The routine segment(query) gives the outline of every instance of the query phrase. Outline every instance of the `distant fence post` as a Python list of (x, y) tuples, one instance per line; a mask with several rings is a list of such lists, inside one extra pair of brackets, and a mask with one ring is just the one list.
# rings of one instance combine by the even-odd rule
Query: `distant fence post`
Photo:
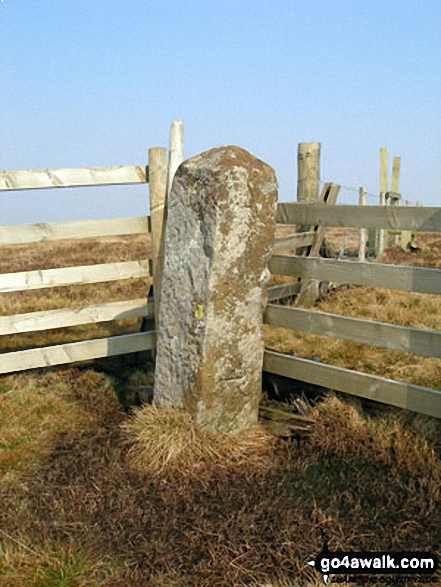
[[(380, 229), (378, 232), (378, 238), (377, 255), (380, 256), (384, 253), (385, 248), (386, 244), (386, 233), (385, 229)], [(380, 192), (379, 201), (379, 205), (382, 206), (386, 206), (386, 193), (384, 192)]]
[(151, 148), (149, 151), (149, 174), (150, 196), (151, 238), (151, 256), (152, 264), (151, 273), (153, 280), (155, 327), (158, 330), (159, 320), (159, 300), (161, 288), (162, 276), (164, 257), (164, 235), (166, 211), (167, 166), (167, 149), (163, 148)]
[[(412, 231), (406, 230), (402, 231), (401, 232), (400, 244), (401, 248), (405, 251), (408, 251), (410, 247), (412, 240)], [(405, 200), (406, 207), (412, 206), (410, 200)]]
[(184, 125), (182, 121), (174, 121), (171, 126), (169, 152), (169, 161), (167, 183), (167, 194), (170, 193), (174, 176), (176, 171), (183, 160), (184, 156)]
[[(390, 191), (386, 193), (386, 203), (392, 206), (401, 206), (401, 194), (394, 192)], [(395, 234), (389, 235), (390, 237), (387, 241), (396, 245), (397, 245), (399, 241), (400, 232), (394, 231)]]
[(320, 162), (321, 144), (317, 142), (298, 143), (298, 157), (297, 155), (298, 168), (297, 202), (307, 202), (311, 203), (317, 201), (319, 196), (320, 172)]
[[(380, 148), (380, 187), (379, 206), (386, 206), (386, 194), (388, 190), (389, 181), (388, 176), (388, 149), (383, 147), (384, 148)], [(384, 253), (386, 236), (384, 229), (378, 231), (374, 229), (369, 229), (369, 251), (375, 255), (380, 256)]]
[(393, 161), (392, 182), (391, 191), (394, 193), (399, 193), (399, 183), (400, 173), (401, 161), (401, 157), (394, 157)]
[[(358, 257), (359, 261), (364, 262), (366, 257), (367, 230), (365, 228), (361, 228), (359, 235), (359, 255)], [(360, 186), (359, 191), (359, 206), (365, 206), (367, 202), (366, 188)]]
[(388, 177), (388, 148), (380, 148), (380, 193), (385, 193), (389, 191), (388, 184), (389, 186)]

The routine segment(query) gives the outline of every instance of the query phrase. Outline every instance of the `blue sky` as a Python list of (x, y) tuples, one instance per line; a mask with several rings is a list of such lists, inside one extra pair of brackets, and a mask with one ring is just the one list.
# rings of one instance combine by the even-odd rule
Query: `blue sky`
[[(280, 201), (296, 200), (297, 144), (302, 141), (322, 142), (322, 179), (355, 189), (364, 185), (372, 195), (379, 192), (379, 147), (389, 148), (390, 168), (393, 156), (402, 156), (400, 188), (404, 198), (423, 201), (424, 205), (441, 205), (441, 2), (434, 0), (3, 0), (0, 6), (0, 170), (147, 164), (149, 147), (167, 146), (170, 123), (176, 119), (184, 120), (186, 158), (219, 145), (237, 144), (273, 166), (278, 176)], [(146, 214), (148, 207), (147, 186), (116, 187), (36, 191), (1, 195), (1, 225)], [(356, 192), (342, 188), (341, 202), (355, 203)], [(371, 196), (367, 203), (378, 203)]]

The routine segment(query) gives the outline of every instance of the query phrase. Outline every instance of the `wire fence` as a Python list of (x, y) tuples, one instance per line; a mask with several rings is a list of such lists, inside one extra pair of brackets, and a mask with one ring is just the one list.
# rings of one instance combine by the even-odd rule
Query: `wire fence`
[[(358, 187), (348, 186), (339, 184), (340, 186), (340, 191), (338, 197), (337, 204), (344, 205), (358, 205), (360, 196), (360, 188)], [(366, 205), (380, 205), (380, 193), (372, 193), (366, 190)], [(327, 182), (319, 180), (320, 191)], [(304, 180), (300, 180), (300, 182), (304, 181), (307, 182), (311, 181), (309, 178)], [(417, 201), (415, 205), (421, 205)], [(407, 200), (403, 202), (403, 206)]]

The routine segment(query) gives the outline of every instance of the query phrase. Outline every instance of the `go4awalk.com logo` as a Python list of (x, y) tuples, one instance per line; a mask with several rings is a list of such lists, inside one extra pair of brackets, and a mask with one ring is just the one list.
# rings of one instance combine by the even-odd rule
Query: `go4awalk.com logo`
[[(408, 575), (409, 580), (416, 575), (426, 576), (417, 578), (420, 583), (433, 583), (437, 580), (432, 581), (428, 575), (434, 574), (438, 568), (438, 559), (435, 554), (428, 552), (375, 552), (363, 551), (359, 552), (329, 551), (327, 537), (324, 535), (324, 546), (321, 552), (312, 560), (306, 563), (322, 573), (324, 584), (328, 583), (330, 575), (350, 575), (350, 582), (358, 582), (359, 575)], [(388, 580), (383, 582), (392, 583), (402, 583), (402, 580)]]

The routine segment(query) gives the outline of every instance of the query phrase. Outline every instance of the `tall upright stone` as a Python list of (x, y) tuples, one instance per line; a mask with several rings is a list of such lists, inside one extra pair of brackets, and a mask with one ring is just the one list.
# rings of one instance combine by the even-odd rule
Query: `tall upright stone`
[(266, 303), (266, 282), (269, 277), (268, 264), (274, 243), (277, 185), (274, 170), (239, 147), (228, 146), (214, 149), (185, 161), (177, 170), (169, 197), (165, 241), (165, 257), (159, 314), (159, 326), (154, 391), (154, 402), (159, 405), (170, 404), (185, 409), (198, 424), (219, 432), (236, 432), (257, 423), (260, 396), (264, 346), (263, 335), (263, 314)]

